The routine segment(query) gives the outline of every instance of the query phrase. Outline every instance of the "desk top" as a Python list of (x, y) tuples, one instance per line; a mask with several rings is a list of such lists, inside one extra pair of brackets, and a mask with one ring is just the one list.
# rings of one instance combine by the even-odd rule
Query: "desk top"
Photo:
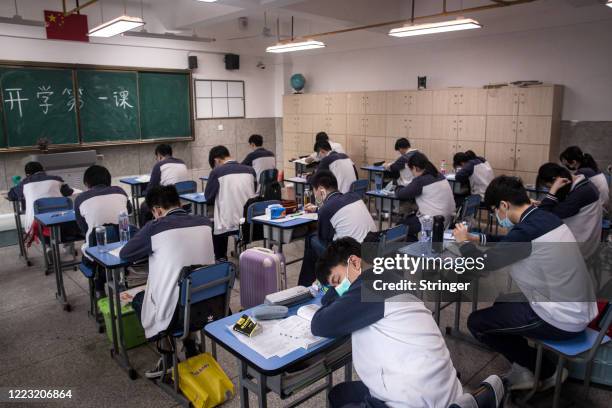
[(538, 189), (534, 184), (526, 184), (525, 186), (525, 190), (529, 192), (536, 193), (540, 193), (545, 194), (549, 192), (550, 191), (546, 188), (542, 188)]
[(75, 214), (74, 210), (64, 210), (62, 211), (57, 211), (39, 214), (35, 215), (35, 219), (43, 225), (43, 226), (48, 227), (71, 222), (75, 222), (76, 220)]
[(189, 193), (187, 194), (182, 194), (181, 193), (180, 198), (191, 202), (200, 204), (201, 203), (206, 203), (207, 201), (204, 195), (204, 193)]
[(122, 178), (119, 181), (122, 183), (130, 185), (139, 185), (148, 184), (149, 180), (147, 178), (146, 182), (143, 178), (143, 177), (148, 178), (148, 175), (146, 175), (141, 176), (134, 176)]
[(384, 172), (385, 170), (385, 169), (382, 165), (378, 166), (372, 165), (365, 165), (360, 167), (362, 168), (360, 169), (364, 170), (376, 172)]
[(264, 218), (265, 216), (254, 217), (252, 220), (253, 222), (278, 228), (283, 229), (292, 229), (300, 226), (305, 225), (312, 223), (317, 222), (317, 219), (309, 218), (292, 217), (290, 215), (288, 220), (280, 222), (267, 219)]
[[(96, 262), (103, 266), (107, 268), (116, 268), (126, 266), (131, 263), (119, 257), (113, 255), (109, 252), (100, 252), (100, 249), (97, 245), (93, 247), (89, 247), (85, 249), (86, 253), (92, 257)], [(106, 245), (106, 250), (111, 251), (123, 245), (121, 242), (114, 242)]]
[(370, 190), (365, 193), (366, 195), (375, 197), (392, 199), (393, 200), (400, 200), (395, 196), (395, 192), (391, 193), (386, 193), (381, 190)]
[[(335, 339), (326, 339), (306, 349), (300, 348), (282, 357), (274, 356), (268, 359), (265, 358), (237, 339), (227, 326), (234, 325), (239, 318), (244, 314), (251, 316), (253, 308), (245, 310), (208, 324), (204, 327), (205, 333), (239, 359), (245, 360), (258, 371), (268, 375), (275, 375), (284, 371), (292, 365), (328, 349), (345, 341), (345, 338)], [(316, 303), (320, 303), (320, 298), (316, 298), (307, 302), (292, 306), (289, 310), (288, 316), (295, 315), (298, 308), (306, 304)]]
[(308, 180), (306, 178), (296, 177), (290, 177), (292, 178), (288, 178), (284, 179), (285, 182), (289, 182), (301, 184), (309, 184)]
[(200, 180), (206, 181), (210, 178), (209, 177), (208, 175), (204, 176), (199, 177)]

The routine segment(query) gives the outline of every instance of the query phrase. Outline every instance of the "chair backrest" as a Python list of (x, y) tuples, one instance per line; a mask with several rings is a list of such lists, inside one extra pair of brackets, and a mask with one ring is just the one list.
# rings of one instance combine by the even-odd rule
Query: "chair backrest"
[(246, 222), (251, 224), (253, 217), (259, 216), (264, 214), (267, 207), (274, 204), (281, 204), (281, 201), (277, 200), (270, 200), (266, 201), (261, 201), (250, 204), (247, 209), (247, 213)]
[(363, 196), (364, 196), (367, 191), (369, 187), (369, 180), (365, 179), (358, 179), (351, 183), (350, 190), (348, 191), (358, 193)]
[(197, 190), (197, 184), (195, 181), (189, 180), (185, 181), (179, 182), (174, 185), (179, 195), (184, 194), (195, 193)]
[(402, 242), (406, 240), (408, 230), (408, 226), (404, 224), (400, 224), (385, 231), (382, 236), (381, 241), (382, 247), (390, 243), (397, 242)]
[(34, 203), (34, 214), (40, 214), (57, 211), (70, 210), (73, 208), (73, 202), (67, 197), (54, 197), (52, 198), (43, 198), (37, 199)]
[(276, 169), (266, 169), (261, 172), (259, 176), (259, 185), (262, 186), (266, 185), (272, 182), (278, 181), (278, 170)]

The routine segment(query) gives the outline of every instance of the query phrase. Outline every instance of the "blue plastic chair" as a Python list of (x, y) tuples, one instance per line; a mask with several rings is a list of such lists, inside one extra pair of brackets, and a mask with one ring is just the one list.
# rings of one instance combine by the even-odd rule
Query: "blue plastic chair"
[(380, 240), (378, 244), (377, 256), (383, 256), (390, 252), (394, 252), (396, 248), (388, 248), (389, 243), (405, 242), (407, 236), (408, 230), (408, 226), (404, 224), (398, 224), (396, 226), (381, 232)]
[(65, 211), (73, 209), (73, 203), (71, 199), (67, 197), (54, 197), (52, 198), (41, 198), (36, 200), (33, 206), (34, 214), (42, 214), (50, 212), (59, 211)]
[(248, 242), (244, 240), (244, 237), (240, 237), (244, 247), (253, 241), (253, 224), (252, 219), (255, 217), (260, 216), (265, 214), (265, 211), (268, 206), (277, 204), (281, 204), (281, 202), (277, 200), (270, 200), (264, 201), (256, 202), (250, 205), (247, 209), (246, 223), (250, 224), (249, 233), (249, 238)]
[(197, 184), (195, 181), (190, 180), (186, 181), (179, 182), (174, 185), (179, 195), (193, 193), (197, 192)]
[(353, 182), (350, 187), (350, 192), (354, 192), (360, 194), (363, 198), (368, 190), (369, 186), (369, 180), (365, 179), (358, 179)]

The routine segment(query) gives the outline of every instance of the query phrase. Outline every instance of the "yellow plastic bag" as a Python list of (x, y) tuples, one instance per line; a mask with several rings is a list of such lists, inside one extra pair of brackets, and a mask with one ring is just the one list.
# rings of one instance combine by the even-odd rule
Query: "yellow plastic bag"
[(220, 366), (210, 353), (204, 353), (188, 359), (178, 364), (179, 382), (179, 387), (183, 394), (192, 404), (196, 408), (210, 408), (219, 405), (232, 398), (234, 394), (234, 385)]

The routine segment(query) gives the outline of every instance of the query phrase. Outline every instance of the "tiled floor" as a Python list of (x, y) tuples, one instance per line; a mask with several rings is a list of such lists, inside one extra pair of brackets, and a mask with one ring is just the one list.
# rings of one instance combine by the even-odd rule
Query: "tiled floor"
[[(54, 298), (55, 281), (53, 276), (44, 276), (41, 266), (42, 258), (34, 251), (30, 252), (35, 266), (27, 268), (19, 258), (17, 247), (0, 248), (0, 368), (0, 387), (72, 389), (72, 401), (45, 403), (32, 403), (31, 406), (126, 407), (174, 407), (176, 402), (143, 377), (133, 381), (110, 359), (108, 341), (105, 334), (99, 334), (93, 322), (87, 315), (88, 302), (87, 283), (79, 272), (71, 270), (65, 272), (65, 284), (68, 297), (73, 307), (72, 313), (64, 312)], [(510, 365), (499, 355), (448, 337), (447, 342), (454, 363), (466, 388), (472, 388), (489, 375), (503, 373)], [(612, 391), (593, 387), (587, 399), (583, 398), (581, 384), (570, 382), (565, 384), (563, 391), (564, 402), (572, 402), (574, 406), (612, 408)], [(129, 352), (132, 363), (140, 374), (153, 365), (157, 359), (153, 346), (145, 345)], [(238, 366), (233, 356), (219, 348), (218, 360), (237, 387)], [(301, 242), (285, 246), (285, 253), (288, 260), (299, 257), (303, 249)], [(288, 272), (290, 285), (296, 283), (300, 264), (290, 265)], [(323, 407), (325, 402), (322, 394), (303, 404), (309, 407)], [(232, 294), (231, 306), (234, 311), (239, 310), (239, 282)], [(441, 317), (441, 326), (448, 326), (452, 320), (452, 310), (444, 310)], [(551, 393), (536, 401), (537, 406), (550, 406)], [(269, 394), (269, 405), (274, 407), (283, 405), (277, 396)], [(236, 396), (224, 406), (239, 406), (239, 400)], [(334, 377), (336, 382), (343, 380), (343, 374), (339, 371)], [(461, 321), (464, 326), (468, 312), (466, 307)], [(256, 404), (254, 397), (250, 403)]]

